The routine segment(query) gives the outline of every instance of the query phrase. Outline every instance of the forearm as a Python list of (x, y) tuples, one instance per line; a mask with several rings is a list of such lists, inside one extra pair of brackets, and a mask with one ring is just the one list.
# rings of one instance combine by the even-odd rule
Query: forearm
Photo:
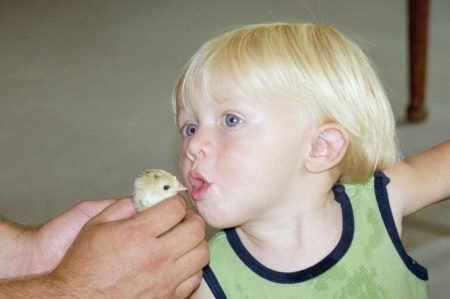
[(0, 237), (1, 243), (0, 258), (0, 280), (7, 278), (18, 278), (27, 275), (27, 270), (29, 266), (31, 257), (29, 247), (27, 240), (28, 235), (32, 233), (21, 227), (8, 222), (0, 218)]

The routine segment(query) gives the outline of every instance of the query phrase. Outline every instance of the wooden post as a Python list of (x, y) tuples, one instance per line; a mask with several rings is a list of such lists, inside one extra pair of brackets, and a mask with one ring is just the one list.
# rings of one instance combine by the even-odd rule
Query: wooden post
[(429, 4), (429, 0), (409, 0), (408, 4), (409, 22), (409, 61), (410, 71), (409, 76), (410, 86), (410, 102), (407, 111), (408, 120), (411, 122), (419, 122), (425, 120), (427, 117), (428, 112), (425, 106), (426, 69), (427, 63), (427, 45)]

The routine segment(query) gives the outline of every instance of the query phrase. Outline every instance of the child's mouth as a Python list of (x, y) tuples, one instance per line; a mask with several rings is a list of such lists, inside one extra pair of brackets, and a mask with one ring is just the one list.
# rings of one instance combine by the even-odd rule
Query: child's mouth
[(207, 182), (205, 178), (197, 171), (196, 170), (193, 170), (189, 171), (188, 176), (189, 181), (192, 186), (191, 197), (192, 199), (197, 201), (202, 200), (204, 199), (209, 188), (211, 184)]

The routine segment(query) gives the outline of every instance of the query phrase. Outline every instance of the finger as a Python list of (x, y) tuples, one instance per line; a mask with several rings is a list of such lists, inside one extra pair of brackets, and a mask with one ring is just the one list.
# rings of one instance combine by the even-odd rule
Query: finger
[[(79, 211), (83, 213), (86, 217), (88, 219), (89, 219), (97, 215), (110, 205), (118, 201), (118, 199), (103, 199), (101, 200), (96, 200), (84, 201), (76, 205), (74, 208), (75, 211)], [(67, 211), (70, 212), (71, 210)]]
[(195, 273), (195, 274), (184, 281), (176, 288), (175, 293), (175, 297), (178, 298), (186, 298), (193, 293), (193, 291), (197, 289), (199, 286), (202, 280), (202, 271), (199, 271)]
[(190, 213), (186, 215), (184, 220), (176, 226), (170, 231), (162, 237), (166, 243), (169, 248), (174, 248), (174, 256), (179, 257), (183, 255), (190, 250), (195, 247), (205, 239), (205, 224), (202, 218), (198, 214), (194, 213)]
[(198, 271), (202, 270), (209, 263), (210, 257), (210, 253), (208, 244), (205, 240), (200, 243), (194, 248), (186, 253), (182, 256), (177, 259), (175, 263), (175, 267), (181, 270), (185, 273), (184, 279), (193, 275)]
[(179, 275), (179, 286), (181, 286), (194, 276), (201, 272), (202, 269), (208, 264), (210, 256), (209, 251), (208, 245), (206, 241), (202, 241), (198, 246), (191, 250), (181, 257), (177, 259), (175, 263), (173, 268)]
[(149, 229), (149, 233), (154, 237), (158, 237), (170, 230), (184, 219), (186, 212), (186, 204), (184, 200), (181, 196), (177, 195), (170, 198), (164, 200), (146, 210), (145, 210), (134, 217), (137, 220), (145, 222)]
[(128, 218), (136, 214), (136, 211), (132, 203), (131, 198), (122, 198), (113, 203), (107, 207), (90, 221), (89, 220), (89, 224), (94, 225), (109, 222), (121, 220)]

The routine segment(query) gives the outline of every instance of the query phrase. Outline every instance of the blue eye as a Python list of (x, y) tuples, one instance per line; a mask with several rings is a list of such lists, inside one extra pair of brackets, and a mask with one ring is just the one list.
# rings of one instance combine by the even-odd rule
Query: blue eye
[(225, 125), (229, 127), (233, 127), (241, 123), (241, 119), (240, 118), (236, 116), (231, 114), (227, 114), (225, 117)]
[(190, 137), (195, 133), (197, 129), (197, 125), (193, 124), (190, 124), (185, 127), (185, 136)]

